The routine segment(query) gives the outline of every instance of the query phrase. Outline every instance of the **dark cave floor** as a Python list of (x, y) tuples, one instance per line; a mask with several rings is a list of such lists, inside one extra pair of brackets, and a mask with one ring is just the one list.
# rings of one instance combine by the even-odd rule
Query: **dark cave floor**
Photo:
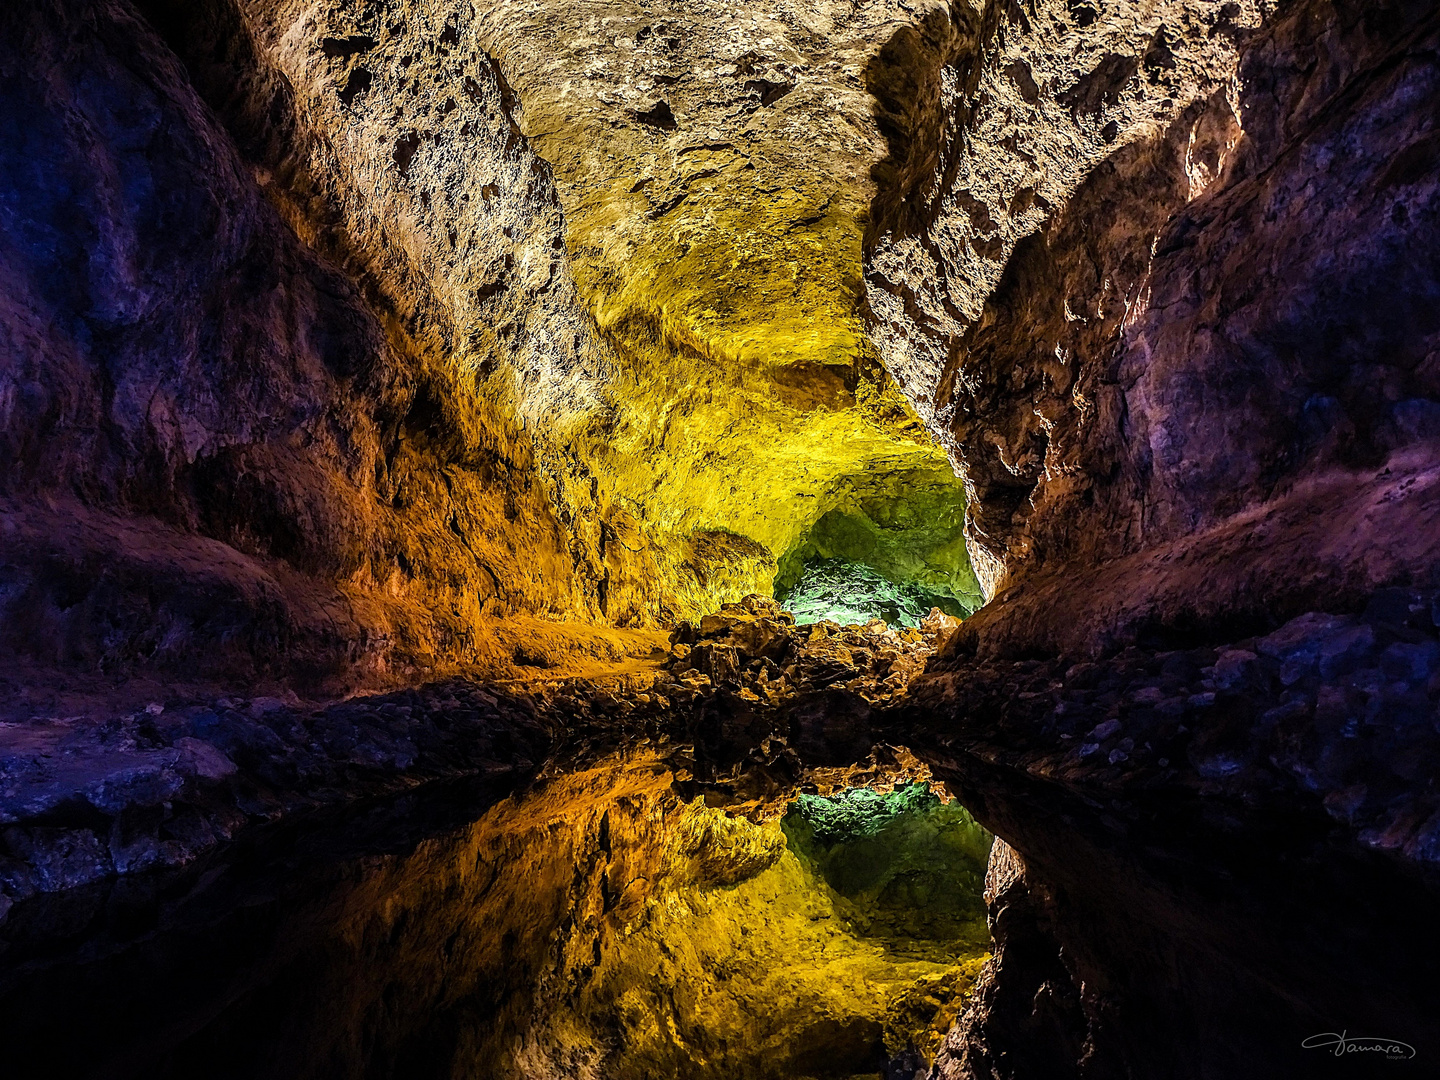
[[(458, 679), (314, 708), (276, 698), (233, 698), (134, 713), (89, 725), (69, 717), (6, 725), (0, 784), (1, 997), (16, 1004), (121, 927), (166, 925), (211, 867), (259, 866), (236, 853), (289, 845), (286, 865), (340, 865), (355, 822), (406, 852), (512, 794), (585, 773), (604, 760), (643, 758), (664, 774), (664, 797), (741, 824), (774, 822), (797, 795), (922, 780), (942, 785), (1000, 838), (984, 891), (996, 959), (977, 978), (934, 1060), (932, 1076), (1314, 1075), (1319, 1057), (1299, 1043), (1325, 1030), (1380, 1031), (1427, 1054), (1440, 1052), (1433, 924), (1440, 803), (1426, 780), (1440, 763), (1438, 595), (1392, 588), (1355, 615), (1306, 614), (1266, 634), (1218, 644), (1160, 642), (1085, 661), (990, 659), (934, 649), (952, 629), (938, 624), (917, 642), (885, 628), (794, 627), (766, 604), (739, 605), (680, 632), (654, 671), (610, 681), (552, 679), (505, 687)], [(374, 1061), (397, 1052), (403, 1022), (374, 1034)], [(607, 879), (597, 894), (602, 916), (622, 900), (623, 886)], [(709, 842), (721, 864), (745, 846), (729, 834)]]

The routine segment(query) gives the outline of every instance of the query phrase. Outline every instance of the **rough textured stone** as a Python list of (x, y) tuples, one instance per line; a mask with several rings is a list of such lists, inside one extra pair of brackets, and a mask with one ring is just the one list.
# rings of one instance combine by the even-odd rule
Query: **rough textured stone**
[[(939, 657), (909, 688), (902, 719), (880, 717), (874, 729), (904, 731), (910, 747), (1013, 852), (997, 843), (986, 888), (996, 952), (967, 1011), (935, 1060), (936, 1078), (1149, 1075), (1159, 1069), (1202, 1078), (1220, 1068), (1302, 1076), (1313, 1066), (1296, 1048), (1336, 1011), (1408, 1032), (1417, 1045), (1440, 1037), (1425, 1003), (1396, 987), (1419, 987), (1433, 940), (1420, 926), (1432, 901), (1437, 804), (1426, 780), (1440, 763), (1440, 640), (1431, 617), (1433, 593), (1393, 589), (1375, 594), (1359, 618), (1307, 613), (1263, 636), (1179, 651), (1131, 647), (1094, 662)], [(1294, 1028), (1294, 1041), (1276, 1040), (1274, 1031)]]
[[(753, 831), (797, 791), (938, 776), (999, 836), (987, 895), (997, 956), (935, 1062), (936, 1077), (1303, 1075), (1299, 1040), (1342, 1022), (1437, 1046), (1432, 924), (1440, 844), (1437, 427), (1437, 55), (1440, 15), (1426, 0), (831, 2), (754, 11), (720, 4), (339, 2), (45, 0), (0, 12), (0, 501), (0, 626), (14, 725), (0, 729), (0, 917), (10, 929), (45, 909), (51, 940), (70, 940), (106, 891), (177, 873), (314, 811), (434, 779), (566, 770), (648, 743), (661, 748), (676, 794), (708, 803), (682, 830), (684, 867), (718, 889), (671, 893), (707, 905), (778, 867)], [(656, 850), (615, 871), (598, 789), (562, 803), (584, 826), (542, 876), (576, 892), (509, 940), (546, 953), (526, 1061), (540, 1074), (600, 1067), (566, 1040), (571, 1023), (607, 1025), (675, 1071), (687, 1048), (729, 1054), (733, 998), (647, 998), (639, 1012), (612, 1011), (668, 938), (632, 950), (595, 928), (636, 902), (618, 876), (659, 874)], [(952, 526), (960, 505), (987, 604), (963, 625), (799, 627), (756, 592), (816, 554), (861, 559), (971, 595)], [(927, 1067), (903, 1038), (950, 1017), (918, 984), (856, 1027), (777, 1026), (824, 1051), (884, 1048), (890, 1076)], [(526, 681), (501, 693), (464, 680), (378, 697), (306, 706), (261, 675), (421, 680), (424, 669), (483, 662)], [(244, 699), (117, 687), (115, 677), (193, 667), (247, 683)], [(60, 666), (134, 706), (82, 710), (31, 672)], [(427, 979), (456, 940), (416, 927)], [(967, 487), (962, 501), (914, 415), (939, 434)], [(571, 680), (579, 656), (625, 669), (606, 684)], [(714, 1027), (674, 1040), (689, 1007)], [(616, 628), (676, 622), (672, 640)]]
[(886, 152), (864, 78), (869, 59), (912, 13), (894, 0), (782, 3), (762, 9), (704, 0), (639, 4), (586, 0), (569, 4), (495, 3), (477, 16), (478, 30), (525, 104), (520, 125), (555, 171), (577, 284), (600, 329), (617, 350), (615, 410), (598, 468), (647, 519), (674, 530), (719, 529), (753, 538), (779, 558), (801, 546), (810, 527), (829, 511), (859, 518), (866, 500), (890, 507), (885, 524), (909, 559), (888, 561), (906, 580), (937, 575), (969, 585), (956, 521), (947, 528), (929, 513), (945, 496), (964, 505), (960, 485), (875, 358), (862, 318), (861, 238), (875, 188), (869, 171)]
[(983, 583), (1009, 603), (979, 617), (991, 646), (1084, 648), (1132, 639), (1149, 624), (1201, 624), (1359, 602), (1377, 586), (1422, 578), (1435, 560), (1434, 433), (1424, 425), (1435, 397), (1436, 295), (1435, 13), (1429, 3), (1071, 4), (956, 6), (882, 52), (875, 85), (894, 127), (888, 176), (867, 240), (867, 282), (880, 356), (943, 435), (970, 491), (968, 538)]
[[(5, 503), (3, 623), (7, 647), (43, 665), (378, 679), (417, 665), (487, 662), (489, 618), (516, 613), (644, 625), (690, 615), (769, 584), (777, 557), (845, 496), (837, 482), (879, 463), (899, 476), (941, 465), (937, 452), (864, 348), (856, 312), (864, 173), (844, 198), (845, 343), (820, 359), (764, 360), (754, 372), (687, 330), (660, 350), (681, 367), (654, 371), (619, 313), (597, 325), (595, 288), (579, 289), (566, 243), (586, 247), (566, 225), (550, 168), (521, 132), (522, 102), (484, 47), (486, 28), (459, 5), (346, 8), (212, 1), (196, 4), (50, 1), (6, 12), (5, 281), (0, 497)], [(813, 320), (809, 295), (831, 295), (830, 278), (774, 300), (764, 318)], [(790, 241), (812, 261), (830, 259), (831, 246), (806, 226)], [(703, 267), (690, 274), (691, 306), (719, 302)], [(823, 180), (825, 162), (809, 158), (798, 182), (806, 191)], [(827, 99), (820, 83), (794, 96), (818, 116)], [(865, 96), (849, 73), (849, 115), (858, 116)]]
[[(520, 422), (445, 383), (401, 324), (410, 320), (365, 298), (374, 281), (354, 283), (297, 238), (254, 180), (266, 161), (245, 162), (192, 87), (187, 72), (128, 5), (57, 2), (11, 8), (5, 18), (6, 116), (12, 125), (4, 158), (4, 359), (5, 635), (9, 647), (43, 662), (107, 667), (203, 665), (212, 670), (382, 668), (393, 658), (476, 657), (476, 628), (486, 611), (593, 611), (599, 555), (577, 567), (555, 506), (540, 484)], [(485, 115), (490, 167), (525, 172), (535, 161), (507, 139), (497, 75), (480, 64), (492, 109)], [(519, 237), (517, 250), (546, 249), (559, 228), (558, 210), (541, 198), (523, 219), (543, 235)], [(319, 153), (282, 107), (297, 104), (282, 93), (271, 113), (293, 121), (285, 154)], [(229, 51), (247, 56), (253, 41), (237, 30)], [(547, 360), (520, 349), (521, 364), (544, 370)], [(279, 95), (282, 87), (257, 68), (252, 79)]]

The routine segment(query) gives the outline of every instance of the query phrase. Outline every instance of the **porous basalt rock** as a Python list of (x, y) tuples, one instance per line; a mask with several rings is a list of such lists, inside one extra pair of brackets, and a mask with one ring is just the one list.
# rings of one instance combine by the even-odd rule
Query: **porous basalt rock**
[[(872, 76), (893, 125), (892, 156), (867, 243), (867, 286), (880, 355), (925, 415), (933, 417), (970, 489), (968, 537), (986, 589), (1009, 600), (974, 623), (987, 648), (1091, 650), (1132, 640), (1150, 624), (1193, 626), (1358, 603), (1376, 586), (1422, 580), (1433, 562), (1435, 361), (1436, 191), (1433, 134), (1435, 11), (1424, 3), (1315, 3), (989, 6), (972, 17), (962, 5), (920, 38), (899, 38)], [(1376, 553), (1372, 528), (1389, 539)]]
[[(448, 548), (490, 562), (526, 562), (534, 576), (570, 585), (543, 612), (626, 624), (651, 621), (662, 590), (651, 544), (573, 447), (573, 430), (604, 405), (612, 358), (579, 303), (564, 247), (565, 226), (548, 168), (518, 130), (520, 104), (494, 60), (477, 43), (470, 23), (445, 7), (394, 6), (390, 11), (231, 2), (179, 5), (153, 0), (146, 8), (245, 151), (265, 192), (297, 234), (359, 282), (403, 360), (407, 410), (376, 495), (414, 518), (405, 534), (404, 561), (418, 568), (441, 561)], [(431, 565), (413, 575), (419, 582), (454, 570)]]
[[(404, 329), (440, 404), (435, 430), (463, 437), (470, 411), (506, 432), (517, 420), (555, 513), (580, 539), (570, 544), (601, 616), (624, 625), (704, 612), (717, 602), (768, 586), (776, 557), (793, 545), (808, 523), (845, 500), (840, 481), (878, 467), (895, 475), (890, 497), (905, 502), (907, 469), (943, 467), (943, 458), (872, 358), (858, 320), (858, 209), (868, 188), (862, 170), (847, 169), (846, 206), (831, 225), (849, 239), (836, 245), (810, 233), (817, 222), (783, 209), (833, 180), (834, 162), (775, 132), (751, 131), (760, 152), (782, 155), (794, 192), (777, 196), (783, 220), (763, 221), (752, 200), (779, 167), (703, 168), (719, 146), (696, 142), (696, 117), (622, 109), (620, 129), (611, 124), (611, 62), (577, 41), (610, 54), (619, 16), (603, 5), (522, 14), (502, 5), (480, 14), (454, 4), (367, 9), (238, 3), (224, 33), (253, 41), (258, 85), (295, 88), (235, 98), (236, 63), (210, 58), (204, 19), (182, 14), (170, 36), (241, 131), (271, 103), (294, 111), (295, 120), (257, 139), (270, 190), (300, 234), (373, 286)], [(659, 221), (633, 175), (648, 170), (656, 132), (675, 132), (660, 156), (684, 174), (688, 202)], [(640, 45), (703, 60), (716, 44), (707, 31), (729, 16), (718, 9), (677, 11), (668, 32)], [(705, 68), (696, 85), (714, 121), (755, 94)], [(864, 92), (852, 70), (842, 80), (850, 122), (863, 117)], [(806, 118), (825, 117), (830, 99), (806, 88)], [(671, 96), (691, 94), (690, 77), (681, 74)], [(823, 151), (849, 159), (857, 153), (824, 142)], [(765, 235), (736, 238), (746, 220)], [(493, 144), (478, 155), (474, 143), (483, 131)], [(841, 47), (821, 37), (812, 49)]]
[[(842, 485), (843, 501), (820, 516), (780, 560), (774, 584), (775, 596), (789, 606), (792, 590), (816, 560), (837, 560), (864, 568), (901, 590), (927, 595), (945, 604), (953, 614), (967, 613), (982, 605), (985, 599), (970, 564), (963, 533), (965, 498), (948, 466), (942, 470), (893, 473), (850, 478)], [(890, 622), (895, 616), (881, 615)], [(925, 603), (921, 613), (933, 605)]]
[[(197, 5), (47, 0), (1, 13), (7, 128), (0, 222), (4, 647), (110, 677), (138, 666), (383, 675), (503, 654), (504, 673), (566, 673), (563, 616), (615, 624), (684, 621), (657, 676), (623, 688), (557, 681), (509, 711), (485, 688), (329, 705), (193, 700), (88, 726), (59, 709), (6, 738), (1, 917), (22, 919), (45, 899), (84, 919), (83, 893), (151, 871), (180, 873), (263, 823), (413, 783), (525, 764), (559, 744), (567, 766), (650, 740), (671, 777), (618, 786), (635, 834), (647, 809), (686, 816), (682, 859), (653, 846), (610, 876), (612, 845), (582, 776), (544, 819), (575, 842), (543, 867), (543, 918), (519, 895), (516, 936), (367, 922), (433, 962), (462, 939), (487, 956), (513, 947), (540, 997), (519, 1060), (541, 1073), (644, 1058), (672, 1074), (690, 1046), (733, 1063), (707, 1030), (673, 1038), (650, 1018), (685, 1018), (674, 997), (622, 1005), (665, 940), (607, 938), (632, 880), (670, 877), (678, 904), (756, 911), (727, 890), (780, 870), (761, 834), (795, 791), (938, 777), (998, 836), (989, 900), (998, 955), (934, 1066), (937, 1077), (1303, 1075), (1300, 1040), (1343, 1021), (1440, 1047), (1431, 965), (1437, 851), (1436, 634), (1437, 67), (1440, 15), (1425, 0), (792, 5), (755, 13), (721, 5), (304, 3), (222, 0)], [(865, 539), (907, 574), (959, 571), (956, 549), (926, 521), (893, 545), (878, 527), (918, 509), (951, 512), (941, 464), (891, 380), (965, 473), (968, 540), (990, 603), (960, 628), (797, 627), (761, 598), (709, 610), (769, 584), (781, 557)], [(590, 1023), (626, 1032), (633, 1053), (569, 1040)], [(682, 938), (700, 926), (677, 908), (648, 924)], [(706, 1014), (716, 1031), (749, 1032), (725, 1003)], [(891, 1018), (924, 1011), (919, 989), (885, 1007)], [(892, 1075), (925, 1067), (893, 1039)], [(868, 1005), (858, 1046), (888, 1039)], [(501, 1060), (484, 1033), (455, 1052)], [(400, 872), (389, 887), (442, 887)]]
[(871, 69), (892, 145), (867, 242), (867, 289), (881, 358), (940, 432), (968, 483), (967, 539), (991, 602), (961, 627), (928, 675), (911, 684), (907, 742), (1015, 852), (1024, 869), (992, 906), (998, 955), (936, 1076), (1311, 1074), (1300, 1043), (1342, 1013), (1435, 1040), (1429, 1005), (1393, 990), (1424, 981), (1412, 953), (1434, 893), (1429, 776), (1435, 706), (1426, 611), (1437, 558), (1435, 463), (1436, 249), (1435, 56), (1440, 27), (1433, 4), (1302, 1), (1286, 4), (957, 5), (898, 35)]

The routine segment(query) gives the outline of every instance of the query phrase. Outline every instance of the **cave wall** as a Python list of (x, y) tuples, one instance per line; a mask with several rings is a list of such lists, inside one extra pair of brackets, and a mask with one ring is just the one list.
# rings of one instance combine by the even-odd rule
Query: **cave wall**
[(1428, 2), (950, 4), (894, 36), (870, 69), (890, 146), (866, 244), (868, 305), (881, 358), (943, 440), (967, 484), (967, 541), (990, 600), (912, 687), (902, 730), (939, 777), (1000, 839), (988, 899), (997, 953), (931, 1077), (1315, 1075), (1324, 1065), (1301, 1043), (1324, 1030), (1387, 1030), (1423, 1049), (1437, 1040), (1423, 967), (1434, 955), (1433, 771), (1439, 682), (1429, 666), (1385, 665), (1385, 656), (1433, 652), (1437, 523), (1437, 209), (1440, 13)]
[(846, 509), (860, 484), (898, 508), (884, 535), (900, 573), (971, 582), (956, 528), (940, 539), (908, 480), (922, 473), (963, 499), (944, 456), (877, 359), (862, 318), (861, 239), (884, 146), (864, 82), (865, 59), (910, 15), (888, 2), (738, 14), (717, 6), (616, 12), (602, 4), (528, 13), (448, 2), (308, 5), (257, 0), (119, 0), (94, 6), (57, 0), (7, 13), (6, 261), (3, 488), (6, 641), (26, 662), (115, 675), (142, 670), (387, 678), (451, 663), (501, 663), (490, 629), (505, 617), (660, 626), (771, 586), (779, 562), (828, 511)]
[(957, 5), (891, 41), (871, 69), (893, 149), (867, 241), (867, 292), (881, 357), (944, 439), (969, 491), (967, 534), (981, 582), (1001, 598), (972, 625), (984, 647), (1096, 650), (1166, 625), (1195, 633), (1232, 619), (1268, 620), (1316, 607), (1356, 606), (1378, 584), (1425, 583), (1434, 560), (1437, 313), (1434, 10), (1425, 3), (1092, 4)]
[(272, 660), (307, 630), (336, 650), (365, 637), (351, 606), (332, 589), (296, 590), (279, 563), (337, 580), (362, 572), (377, 547), (377, 510), (366, 496), (384, 452), (382, 426), (399, 424), (405, 401), (391, 389), (397, 360), (351, 284), (297, 243), (253, 184), (228, 139), (190, 89), (184, 70), (130, 8), (116, 4), (13, 5), (4, 12), (5, 138), (3, 451), (6, 645), (49, 658), (111, 668), (145, 656), (193, 657), (197, 643)]
[[(837, 12), (791, 12), (715, 37), (732, 15), (720, 7), (632, 12), (607, 3), (521, 11), (501, 4), (479, 12), (459, 3), (369, 5), (213, 4), (214, 18), (152, 1), (157, 18), (233, 131), (246, 133), (268, 192), (298, 232), (370, 289), (370, 301), (398, 321), (444, 407), (430, 432), (467, 432), (466, 411), (500, 416), (490, 426), (520, 428), (556, 514), (578, 538), (569, 545), (594, 615), (625, 626), (701, 615), (723, 601), (770, 588), (776, 558), (795, 546), (807, 525), (843, 500), (846, 479), (878, 472), (896, 502), (907, 499), (906, 471), (920, 466), (950, 476), (943, 455), (875, 360), (859, 315), (860, 232), (872, 186), (865, 169), (881, 153), (858, 63), (895, 11), (869, 12), (853, 27)], [(680, 113), (659, 117), (626, 101), (657, 86)], [(822, 121), (850, 138), (817, 138), (814, 125)]]
[[(964, 496), (945, 458), (878, 361), (862, 317), (862, 234), (876, 188), (869, 169), (886, 153), (863, 76), (867, 59), (912, 14), (894, 1), (783, 3), (764, 8), (709, 2), (631, 4), (588, 0), (563, 4), (495, 3), (476, 14), (477, 30), (524, 102), (520, 127), (552, 166), (567, 221), (567, 246), (580, 294), (616, 357), (613, 419), (578, 445), (639, 516), (659, 529), (683, 535), (699, 530), (748, 537), (782, 560), (802, 545), (806, 530), (830, 511), (851, 505), (856, 484), (880, 487), (891, 502), (907, 508), (917, 473)], [(950, 575), (957, 566), (929, 562), (931, 522), (893, 528), (898, 543), (917, 551), (905, 572)], [(911, 509), (918, 518), (931, 508), (923, 493)]]
[[(466, 137), (465, 155), (402, 130), (339, 155), (327, 128), (355, 97), (330, 81), (337, 45), (319, 27), (288, 74), (269, 62), (241, 12), (229, 5), (146, 5), (146, 15), (187, 53), (188, 70), (129, 5), (52, 3), (13, 8), (6, 15), (4, 458), (5, 644), (30, 659), (110, 673), (144, 669), (385, 675), (391, 667), (484, 659), (487, 616), (607, 618), (607, 591), (648, 590), (609, 619), (623, 623), (654, 612), (657, 591), (643, 543), (623, 544), (634, 522), (596, 497), (592, 477), (534, 433), (564, 424), (562, 401), (587, 398), (599, 359), (565, 273), (562, 221), (545, 168), (514, 128), (510, 92), (489, 58), (473, 50), (453, 58), (460, 95), (442, 110)], [(422, 67), (438, 66), (447, 44), (421, 13), (413, 28)]]
[(502, 565), (553, 584), (556, 595), (540, 612), (628, 624), (653, 622), (667, 592), (655, 565), (655, 546), (572, 445), (575, 431), (612, 408), (606, 393), (610, 354), (579, 304), (565, 251), (565, 227), (549, 168), (532, 150), (517, 126), (521, 105), (494, 60), (477, 43), (465, 11), (455, 5), (321, 6), (249, 3), (169, 4), (150, 2), (152, 20), (186, 61), (202, 92), (240, 140), (266, 193), (298, 234), (356, 280), (407, 362), (414, 391), (405, 445), (380, 496), (413, 508), (415, 518), (435, 524), (412, 533), (408, 556), (422, 580), (447, 571), (429, 553), (461, 539), (487, 567)]

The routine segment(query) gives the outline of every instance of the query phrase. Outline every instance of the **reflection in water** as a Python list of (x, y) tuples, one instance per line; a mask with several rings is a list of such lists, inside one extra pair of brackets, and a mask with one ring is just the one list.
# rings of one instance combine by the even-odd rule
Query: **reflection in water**
[[(784, 822), (759, 825), (675, 796), (670, 771), (657, 759), (631, 757), (537, 783), (521, 794), (496, 786), (451, 787), (272, 832), (169, 881), (133, 882), (12, 913), (0, 966), (0, 1002), (8, 1054), (43, 1052), (37, 1075), (340, 1077), (820, 1077), (878, 1073), (886, 1056), (928, 1049), (952, 1019), (981, 962), (986, 942), (978, 890), (988, 838), (964, 813), (915, 787), (880, 801), (805, 800)], [(851, 825), (837, 832), (835, 806)]]

